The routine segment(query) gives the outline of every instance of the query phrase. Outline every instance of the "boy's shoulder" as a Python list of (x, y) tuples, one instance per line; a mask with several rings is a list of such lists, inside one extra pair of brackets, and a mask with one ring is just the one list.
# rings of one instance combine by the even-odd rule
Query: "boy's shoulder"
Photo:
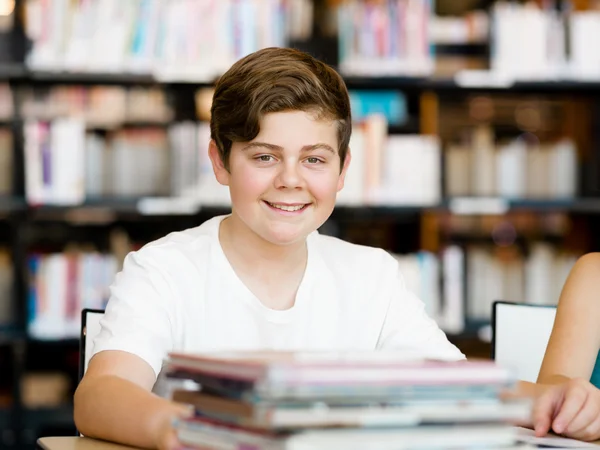
[(381, 248), (373, 247), (351, 243), (336, 237), (319, 234), (314, 237), (314, 244), (318, 249), (321, 256), (327, 265), (350, 270), (360, 270), (361, 272), (380, 271), (384, 269), (390, 270), (395, 272), (397, 269), (397, 261), (391, 254)]
[(198, 226), (191, 228), (172, 232), (160, 238), (146, 244), (134, 253), (141, 257), (145, 256), (154, 258), (162, 256), (182, 256), (193, 253), (196, 259), (203, 251), (208, 251), (218, 237), (218, 230), (219, 224), (223, 218), (221, 215), (210, 219)]

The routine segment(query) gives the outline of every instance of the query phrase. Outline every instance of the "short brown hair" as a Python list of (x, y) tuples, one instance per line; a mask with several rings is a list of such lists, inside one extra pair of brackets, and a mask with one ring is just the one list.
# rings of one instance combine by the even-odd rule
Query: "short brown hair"
[(345, 160), (351, 134), (352, 125), (349, 95), (344, 81), (335, 70), (306, 53), (291, 48), (265, 48), (240, 59), (218, 80), (213, 97), (210, 123), (211, 137), (216, 143), (222, 160), (227, 168), (232, 142), (248, 142), (255, 138), (260, 130), (259, 121), (265, 114), (292, 110), (316, 113), (318, 118), (337, 121), (338, 127), (338, 149), (342, 166)]

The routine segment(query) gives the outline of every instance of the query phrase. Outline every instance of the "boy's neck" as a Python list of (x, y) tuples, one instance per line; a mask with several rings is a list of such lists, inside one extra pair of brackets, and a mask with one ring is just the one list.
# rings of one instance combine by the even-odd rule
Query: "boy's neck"
[(272, 274), (293, 272), (300, 269), (303, 273), (307, 260), (307, 253), (306, 240), (285, 246), (273, 244), (263, 239), (247, 227), (234, 213), (233, 214), (222, 221), (219, 232), (219, 239), (224, 252), (232, 264), (255, 268), (258, 274), (267, 271)]

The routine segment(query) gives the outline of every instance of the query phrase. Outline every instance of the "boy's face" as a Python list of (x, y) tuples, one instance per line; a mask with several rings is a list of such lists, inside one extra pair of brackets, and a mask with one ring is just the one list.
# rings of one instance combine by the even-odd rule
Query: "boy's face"
[(337, 192), (342, 189), (350, 157), (349, 151), (341, 173), (336, 122), (316, 120), (313, 115), (300, 111), (268, 113), (260, 122), (260, 131), (256, 138), (246, 143), (235, 142), (232, 146), (229, 162), (229, 172), (225, 169), (216, 152), (215, 144), (211, 143), (211, 156), (218, 182), (229, 186), (234, 216), (260, 237), (273, 244), (286, 245), (301, 241), (325, 222), (333, 210)]

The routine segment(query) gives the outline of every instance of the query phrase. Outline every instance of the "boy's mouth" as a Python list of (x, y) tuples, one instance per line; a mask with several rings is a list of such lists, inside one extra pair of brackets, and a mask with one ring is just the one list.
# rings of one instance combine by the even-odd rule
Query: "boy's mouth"
[(288, 212), (297, 212), (304, 209), (310, 205), (310, 203), (285, 204), (281, 203), (272, 203), (265, 200), (265, 203), (272, 208)]

